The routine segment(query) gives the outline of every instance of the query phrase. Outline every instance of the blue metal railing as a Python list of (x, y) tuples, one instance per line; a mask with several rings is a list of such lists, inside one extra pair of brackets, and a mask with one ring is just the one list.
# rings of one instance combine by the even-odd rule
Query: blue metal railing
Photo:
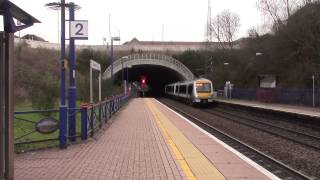
[(93, 136), (95, 132), (99, 130), (104, 124), (108, 122), (112, 115), (118, 111), (119, 111), (123, 104), (129, 99), (129, 95), (125, 95), (121, 96), (118, 96), (108, 100), (100, 102), (100, 103), (92, 105), (90, 104), (86, 104), (82, 105), (81, 110), (82, 115), (81, 116), (81, 139), (85, 141), (88, 137), (88, 135)]
[[(25, 150), (42, 148), (50, 146), (55, 146), (59, 145), (59, 109), (51, 109), (49, 110), (41, 110), (23, 111), (19, 111), (15, 112), (14, 125), (15, 145), (17, 151), (21, 151)], [(125, 95), (117, 96), (104, 101), (100, 102), (96, 104), (82, 104), (80, 108), (75, 108), (76, 118), (76, 130), (75, 134), (70, 132), (66, 134), (68, 141), (75, 141), (79, 136), (83, 140), (87, 140), (88, 135), (93, 136), (98, 130), (102, 128), (104, 124), (108, 122), (112, 115), (116, 113), (129, 99), (129, 94)]]

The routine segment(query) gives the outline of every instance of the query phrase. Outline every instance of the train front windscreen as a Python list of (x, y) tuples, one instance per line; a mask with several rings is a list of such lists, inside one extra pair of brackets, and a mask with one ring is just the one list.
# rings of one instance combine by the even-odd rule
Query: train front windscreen
[(211, 92), (211, 84), (209, 83), (197, 83), (196, 85), (196, 89), (198, 93), (206, 93)]

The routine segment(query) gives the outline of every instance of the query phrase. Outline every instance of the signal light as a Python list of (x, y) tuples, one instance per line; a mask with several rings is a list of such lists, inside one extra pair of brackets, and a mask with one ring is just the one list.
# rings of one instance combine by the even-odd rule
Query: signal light
[(147, 82), (147, 81), (146, 78), (147, 80), (146, 76), (141, 76), (141, 84), (145, 85)]

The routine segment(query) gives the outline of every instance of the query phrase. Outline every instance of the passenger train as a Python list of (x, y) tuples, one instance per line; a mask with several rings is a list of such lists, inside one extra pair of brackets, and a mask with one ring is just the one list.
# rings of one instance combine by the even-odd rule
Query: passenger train
[(165, 86), (165, 94), (169, 96), (174, 98), (183, 100), (190, 104), (209, 104), (213, 102), (213, 89), (212, 82), (207, 79), (202, 78), (190, 81), (180, 82), (169, 84)]

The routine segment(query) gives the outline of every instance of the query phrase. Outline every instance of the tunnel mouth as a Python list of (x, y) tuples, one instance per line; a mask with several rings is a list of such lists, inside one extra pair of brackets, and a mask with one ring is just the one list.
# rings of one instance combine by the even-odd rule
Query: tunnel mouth
[(133, 66), (129, 69), (123, 69), (123, 74), (120, 70), (116, 75), (116, 79), (121, 82), (122, 77), (122, 73), (123, 75), (124, 80), (126, 80), (128, 75), (128, 78), (130, 83), (135, 82), (140, 82), (142, 77), (146, 77), (146, 84), (150, 87), (148, 92), (146, 94), (147, 96), (152, 97), (160, 97), (164, 95), (164, 91), (165, 85), (176, 82), (186, 80), (181, 74), (174, 70), (167, 67), (156, 65), (136, 65), (134, 66)]

